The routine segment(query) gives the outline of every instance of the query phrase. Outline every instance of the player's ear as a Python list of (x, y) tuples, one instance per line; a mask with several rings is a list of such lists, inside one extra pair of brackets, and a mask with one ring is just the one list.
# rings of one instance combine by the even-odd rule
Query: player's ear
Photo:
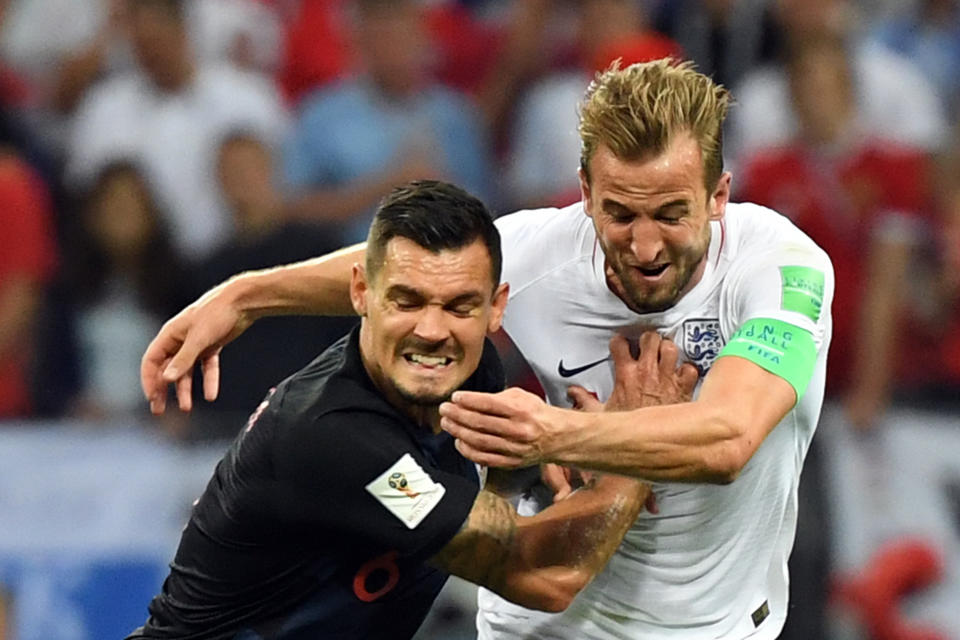
[(350, 296), (352, 305), (356, 313), (364, 318), (367, 314), (367, 302), (366, 295), (369, 289), (364, 266), (356, 262), (352, 268), (350, 287)]
[(720, 220), (724, 217), (726, 205), (729, 201), (731, 189), (731, 179), (732, 177), (730, 172), (724, 172), (719, 179), (715, 188), (709, 199), (709, 218), (711, 221)]
[(592, 217), (590, 209), (590, 201), (591, 189), (588, 175), (582, 166), (578, 170), (578, 176), (582, 201), (585, 213), (588, 217)]
[(488, 332), (492, 334), (499, 330), (502, 324), (503, 315), (509, 295), (509, 283), (501, 283), (494, 292), (490, 317), (488, 323)]

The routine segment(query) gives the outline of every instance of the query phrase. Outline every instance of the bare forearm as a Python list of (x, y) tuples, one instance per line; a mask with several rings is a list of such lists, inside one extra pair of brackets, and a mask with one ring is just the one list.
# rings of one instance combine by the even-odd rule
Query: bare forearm
[(604, 566), (615, 550), (649, 494), (649, 487), (633, 479), (607, 476), (532, 517), (520, 517), (508, 501), (486, 490), (481, 491), (463, 528), (431, 562), (451, 573), (483, 586), (522, 606), (549, 611), (562, 611)]
[(729, 482), (735, 475), (743, 431), (708, 404), (698, 402), (682, 404), (650, 407), (631, 411), (604, 413), (583, 413), (559, 409), (558, 422), (561, 426), (546, 444), (545, 458), (552, 462), (614, 472), (655, 481)]
[(244, 273), (230, 279), (211, 293), (221, 291), (231, 298), (236, 306), (253, 319), (273, 315), (311, 314), (318, 315), (350, 315), (354, 313), (349, 296), (349, 284), (352, 265), (364, 260), (364, 244), (346, 248), (332, 254), (298, 263)]
[(591, 578), (602, 570), (635, 519), (650, 494), (650, 486), (635, 479), (612, 475), (596, 477), (567, 498), (556, 503), (536, 515), (520, 520), (517, 536), (517, 552), (523, 556), (523, 565), (535, 567), (566, 567), (579, 570)]

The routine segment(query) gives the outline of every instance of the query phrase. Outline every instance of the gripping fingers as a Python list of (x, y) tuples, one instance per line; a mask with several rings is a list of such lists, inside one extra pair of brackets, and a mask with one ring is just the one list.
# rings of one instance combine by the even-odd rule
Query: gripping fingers
[(639, 341), (640, 353), (638, 360), (642, 362), (651, 363), (655, 364), (659, 355), (659, 350), (662, 340), (660, 335), (655, 331), (645, 331), (641, 336)]
[(609, 347), (615, 366), (621, 363), (635, 361), (630, 351), (629, 341), (622, 335), (616, 334), (611, 339), (609, 343)]
[(681, 390), (688, 396), (692, 396), (693, 391), (699, 379), (699, 373), (696, 367), (689, 363), (683, 363), (677, 373), (678, 378)]
[(571, 494), (573, 490), (569, 475), (570, 473), (569, 469), (555, 464), (549, 463), (541, 465), (541, 475), (543, 483), (554, 492), (553, 502), (557, 502), (565, 498)]
[(523, 460), (529, 458), (530, 445), (515, 442), (497, 434), (477, 429), (471, 426), (467, 426), (448, 417), (443, 417), (440, 422), (441, 427), (455, 437), (467, 443), (475, 449), (489, 453), (501, 454)]
[(602, 412), (603, 406), (595, 396), (584, 388), (577, 385), (570, 385), (567, 390), (567, 396), (573, 403), (573, 408), (577, 410), (589, 412)]
[(669, 375), (676, 371), (679, 354), (679, 350), (673, 341), (666, 339), (662, 339), (659, 346), (659, 360), (661, 373), (665, 375)]
[(485, 465), (489, 467), (506, 468), (517, 468), (523, 465), (521, 460), (497, 454), (492, 454), (475, 449), (468, 444), (461, 440), (455, 440), (455, 447), (461, 455), (479, 464)]

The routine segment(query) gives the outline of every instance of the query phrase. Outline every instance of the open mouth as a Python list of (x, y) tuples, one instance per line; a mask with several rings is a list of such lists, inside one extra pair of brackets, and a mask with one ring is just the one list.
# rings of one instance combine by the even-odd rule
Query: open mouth
[(636, 267), (644, 276), (649, 277), (655, 277), (661, 274), (669, 267), (669, 263), (665, 263), (659, 266), (651, 267)]
[(445, 356), (437, 356), (412, 353), (408, 353), (403, 356), (407, 362), (420, 366), (433, 369), (447, 366), (454, 362), (452, 358)]

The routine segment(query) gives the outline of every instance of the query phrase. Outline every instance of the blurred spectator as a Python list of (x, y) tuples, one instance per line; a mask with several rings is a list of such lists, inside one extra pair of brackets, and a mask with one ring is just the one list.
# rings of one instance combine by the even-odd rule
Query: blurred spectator
[(927, 367), (939, 375), (939, 384), (931, 385), (935, 396), (952, 399), (955, 404), (960, 400), (960, 119), (952, 135), (950, 147), (941, 160), (938, 184), (939, 208), (944, 229), (940, 236), (941, 267), (937, 287), (939, 295), (931, 297), (939, 302), (931, 310), (932, 338), (929, 343), (936, 346), (926, 356)]
[[(881, 132), (895, 141), (933, 151), (942, 146), (947, 128), (944, 111), (935, 91), (924, 75), (907, 60), (885, 48), (864, 40), (855, 31), (856, 18), (851, 0), (778, 0), (775, 14), (786, 38), (784, 55), (788, 55), (792, 43), (826, 35), (840, 36), (844, 39), (850, 60), (858, 115), (865, 130)], [(731, 120), (725, 144), (729, 161), (736, 163), (753, 154), (757, 149), (787, 142), (797, 135), (797, 115), (791, 107), (789, 84), (783, 66), (769, 65), (750, 72), (733, 92), (740, 106), (731, 112)]]
[(275, 91), (263, 78), (223, 65), (212, 65), (196, 59), (189, 42), (184, 0), (130, 0), (130, 27), (138, 68), (95, 86), (77, 111), (70, 136), (68, 172), (75, 184), (85, 184), (105, 165), (119, 158), (130, 158), (142, 165), (146, 179), (159, 199), (177, 249), (192, 258), (201, 258), (230, 236), (230, 220), (221, 203), (213, 174), (217, 141), (228, 131), (242, 126), (258, 130), (271, 141), (281, 137), (286, 118)]
[(872, 39), (912, 61), (926, 76), (936, 88), (945, 106), (952, 114), (956, 114), (960, 97), (960, 3), (956, 0), (920, 0), (916, 5), (901, 10), (899, 14), (881, 22), (871, 33)]
[(579, 198), (579, 183), (577, 177), (580, 150), (577, 108), (594, 73), (605, 68), (614, 60), (621, 59), (623, 65), (665, 57), (681, 58), (681, 48), (673, 41), (649, 29), (641, 6), (632, 0), (584, 0), (576, 6), (577, 66), (573, 69), (554, 72), (530, 88), (519, 105), (513, 130), (505, 177), (511, 207), (563, 205)]
[[(5, 59), (26, 81), (26, 105), (32, 127), (53, 150), (62, 149), (67, 134), (63, 116), (72, 112), (94, 82), (110, 75), (131, 70), (136, 65), (129, 41), (129, 13), (133, 0), (10, 0), (9, 15), (0, 34), (0, 51)], [(270, 71), (275, 67), (280, 48), (280, 25), (272, 10), (258, 0), (195, 0), (187, 4), (187, 24), (199, 55), (205, 60), (235, 62), (239, 67)]]
[(465, 98), (429, 80), (427, 72), (428, 51), (420, 13), (414, 0), (358, 0), (354, 34), (363, 69), (362, 74), (319, 92), (305, 100), (284, 157), (285, 176), (296, 197), (290, 211), (299, 219), (340, 223), (344, 230), (343, 241), (363, 240), (376, 202), (394, 185), (418, 178), (446, 178), (481, 197), (490, 200), (489, 158), (483, 129), (474, 109)]
[(677, 41), (689, 59), (694, 61), (700, 71), (710, 76), (716, 81), (729, 87), (738, 84), (743, 74), (762, 63), (770, 62), (775, 56), (777, 45), (776, 28), (773, 24), (769, 0), (673, 0), (660, 3), (660, 10), (655, 20), (657, 27)]
[(191, 38), (200, 59), (212, 63), (226, 61), (238, 68), (273, 76), (279, 66), (283, 37), (281, 21), (270, 3), (257, 0), (193, 0), (188, 9), (188, 23), (191, 28)]
[(37, 320), (44, 287), (52, 274), (56, 259), (49, 191), (35, 172), (9, 147), (0, 146), (0, 252), (0, 419), (26, 416), (31, 413), (29, 383), (33, 344), (32, 330)]
[[(293, 262), (321, 255), (339, 248), (337, 234), (331, 229), (315, 223), (308, 224), (286, 221), (283, 216), (283, 200), (276, 183), (271, 149), (255, 135), (239, 132), (227, 137), (220, 146), (217, 167), (218, 180), (237, 227), (236, 239), (193, 269), (193, 280), (197, 287), (190, 297), (197, 297), (207, 289), (239, 272)], [(230, 350), (221, 356), (221, 381), (219, 398), (212, 406), (202, 403), (198, 409), (203, 418), (203, 436), (232, 436), (271, 386), (299, 369), (348, 331), (356, 322), (356, 318), (280, 317), (264, 319), (235, 341)]]
[(344, 0), (307, 0), (298, 2), (286, 26), (282, 56), (279, 72), (279, 82), (288, 100), (294, 104), (311, 91), (324, 86), (345, 74), (350, 65), (351, 53), (345, 27), (346, 17), (343, 7)]
[(123, 0), (9, 0), (7, 14), (0, 32), (0, 53), (5, 61), (24, 81), (25, 93), (20, 105), (32, 131), (52, 150), (62, 149), (66, 132), (62, 111), (73, 107), (83, 92), (102, 70), (118, 69), (130, 65), (130, 57), (122, 31)]
[(80, 367), (80, 389), (71, 413), (88, 419), (115, 420), (146, 412), (146, 407), (138, 382), (140, 353), (167, 316), (189, 298), (183, 290), (184, 272), (173, 249), (155, 198), (137, 166), (130, 162), (120, 161), (103, 167), (82, 207), (79, 233), (75, 235), (70, 267), (65, 274), (67, 291), (72, 303), (72, 317)]
[[(427, 66), (434, 79), (447, 86), (480, 97), (491, 92), (495, 87), (509, 93), (506, 85), (513, 85), (514, 79), (509, 77), (516, 66), (526, 67), (537, 60), (518, 60), (518, 64), (502, 65), (507, 43), (512, 43), (521, 33), (528, 36), (530, 19), (540, 6), (554, 0), (526, 0), (496, 3), (506, 6), (492, 17), (478, 18), (476, 6), (484, 3), (449, 0), (420, 2), (418, 8), (423, 14), (425, 34), (429, 40), (430, 56)], [(310, 0), (295, 2), (286, 25), (284, 53), (279, 76), (285, 95), (294, 105), (311, 91), (329, 84), (355, 69), (357, 55), (349, 36), (355, 3), (347, 0)], [(538, 52), (535, 46), (528, 57)]]
[(850, 420), (862, 429), (873, 425), (884, 409), (901, 354), (900, 345), (915, 338), (899, 331), (909, 259), (927, 237), (932, 194), (928, 182), (928, 169), (923, 152), (878, 139), (875, 132), (863, 124), (857, 108), (852, 67), (839, 40), (825, 36), (799, 43), (787, 67), (793, 109), (798, 118), (799, 132), (793, 141), (781, 147), (763, 150), (750, 157), (743, 173), (744, 185), (738, 195), (744, 199), (767, 205), (789, 216), (831, 256), (836, 274), (833, 335), (827, 386), (828, 396), (843, 398)]

